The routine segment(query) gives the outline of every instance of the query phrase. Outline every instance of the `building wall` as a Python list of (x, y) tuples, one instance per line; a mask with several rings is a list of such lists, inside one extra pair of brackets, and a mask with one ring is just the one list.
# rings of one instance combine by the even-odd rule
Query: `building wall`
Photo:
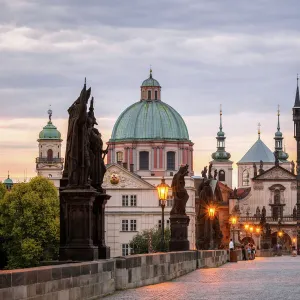
[[(225, 162), (219, 161), (214, 161), (216, 160), (212, 161), (213, 165), (212, 170), (212, 174), (217, 169), (218, 173), (220, 170), (224, 170), (225, 174), (225, 181), (221, 181), (222, 183), (227, 185), (228, 187), (232, 188), (232, 170), (233, 170), (232, 166), (233, 162), (229, 161), (223, 161)], [(219, 176), (217, 179), (219, 180)]]

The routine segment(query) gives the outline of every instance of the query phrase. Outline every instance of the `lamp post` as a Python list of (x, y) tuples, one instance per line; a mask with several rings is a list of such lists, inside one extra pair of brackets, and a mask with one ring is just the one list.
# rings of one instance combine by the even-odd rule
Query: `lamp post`
[(165, 183), (165, 181), (164, 176), (161, 180), (161, 183), (157, 186), (158, 196), (160, 201), (160, 205), (162, 209), (162, 225), (161, 246), (161, 251), (164, 252), (165, 250), (165, 246), (164, 227), (164, 211), (166, 204), (167, 196), (168, 198), (169, 185)]
[(236, 216), (232, 216), (230, 219), (230, 223), (232, 224), (233, 240), (233, 244), (235, 245), (235, 226), (237, 223), (237, 218)]
[(211, 203), (208, 207), (208, 213), (210, 228), (210, 239), (209, 248), (211, 251), (214, 247), (214, 243), (212, 233), (212, 223), (215, 216), (216, 209), (214, 205)]

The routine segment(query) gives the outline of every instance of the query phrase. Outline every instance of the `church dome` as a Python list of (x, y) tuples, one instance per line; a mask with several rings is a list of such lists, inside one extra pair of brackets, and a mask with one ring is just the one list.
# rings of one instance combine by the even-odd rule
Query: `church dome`
[(61, 139), (61, 134), (57, 129), (52, 123), (50, 120), (44, 128), (43, 126), (43, 130), (39, 133), (39, 139)]
[(131, 105), (120, 115), (114, 126), (110, 141), (137, 140), (174, 140), (189, 141), (189, 134), (185, 122), (177, 111), (167, 104), (161, 101), (148, 101), (142, 100)]
[(160, 87), (160, 85), (158, 81), (152, 77), (152, 69), (150, 69), (150, 74), (149, 78), (148, 78), (145, 80), (143, 82), (141, 86), (144, 87)]

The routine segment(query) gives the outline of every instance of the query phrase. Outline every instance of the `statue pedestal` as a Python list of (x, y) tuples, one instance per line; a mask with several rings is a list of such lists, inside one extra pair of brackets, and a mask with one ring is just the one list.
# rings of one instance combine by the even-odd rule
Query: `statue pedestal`
[(59, 260), (64, 261), (70, 260), (77, 261), (89, 261), (98, 259), (98, 246), (94, 246), (93, 237), (93, 208), (96, 197), (100, 194), (93, 189), (72, 189), (66, 188), (60, 190), (60, 239)]
[(190, 219), (188, 216), (184, 215), (171, 215), (170, 218), (171, 235), (171, 239), (169, 243), (169, 251), (187, 251), (191, 249), (189, 249), (188, 232), (188, 227)]
[(105, 206), (107, 202), (107, 201), (111, 196), (108, 195), (104, 193), (97, 195), (94, 203), (93, 210), (93, 217), (94, 215), (93, 222), (93, 241), (94, 245), (98, 247), (98, 258), (101, 259), (109, 259), (110, 257), (110, 248), (106, 246), (105, 241)]

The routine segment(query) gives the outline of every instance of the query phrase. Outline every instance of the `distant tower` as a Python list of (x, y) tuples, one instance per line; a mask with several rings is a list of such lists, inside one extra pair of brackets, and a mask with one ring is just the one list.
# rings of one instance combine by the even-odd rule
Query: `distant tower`
[(299, 88), (298, 81), (299, 79), (297, 75), (297, 85), (295, 101), (293, 109), (294, 132), (294, 138), (296, 139), (297, 145), (297, 205), (297, 252), (299, 256), (300, 254), (300, 105)]
[(48, 111), (49, 116), (49, 120), (47, 124), (39, 134), (38, 144), (39, 150), (39, 155), (36, 159), (36, 169), (37, 175), (45, 177), (52, 181), (57, 188), (59, 188), (60, 179), (62, 178), (63, 162), (63, 158), (61, 158), (61, 147), (62, 141), (60, 132), (57, 129), (52, 123), (52, 111), (50, 108)]
[(8, 178), (3, 181), (3, 183), (5, 186), (7, 190), (11, 190), (13, 186), (13, 182), (11, 178), (10, 180), (9, 170), (8, 172)]
[(226, 152), (225, 149), (225, 138), (226, 140), (225, 134), (222, 129), (223, 129), (222, 124), (222, 108), (220, 105), (220, 122), (219, 131), (216, 138), (217, 140), (217, 151), (212, 154), (213, 162), (212, 160), (213, 165), (213, 169), (217, 169), (218, 171), (218, 180), (225, 184), (231, 188), (232, 188), (232, 170), (233, 170), (232, 166), (233, 162), (229, 160), (231, 156), (230, 153)]
[(284, 139), (281, 131), (280, 130), (280, 113), (279, 106), (278, 104), (278, 109), (277, 114), (278, 118), (277, 131), (275, 134), (274, 138), (275, 142), (275, 152), (278, 151), (278, 157), (280, 161), (285, 162), (286, 162), (289, 156), (283, 149), (283, 139)]

